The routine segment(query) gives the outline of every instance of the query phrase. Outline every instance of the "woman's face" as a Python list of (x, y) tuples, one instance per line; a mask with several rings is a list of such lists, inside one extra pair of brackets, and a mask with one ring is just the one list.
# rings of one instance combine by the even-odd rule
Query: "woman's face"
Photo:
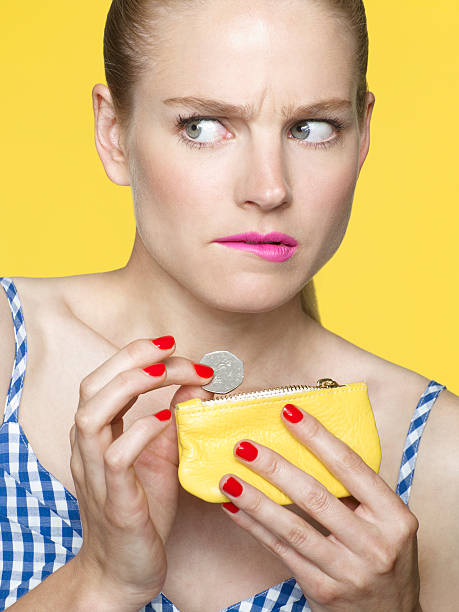
[[(277, 1), (214, 0), (167, 22), (167, 34), (150, 74), (144, 75), (136, 91), (134, 119), (128, 145), (137, 228), (146, 250), (168, 275), (202, 302), (227, 311), (258, 312), (271, 310), (290, 300), (333, 255), (343, 238), (348, 223), (356, 181), (366, 153), (370, 110), (364, 131), (360, 132), (356, 112), (355, 44), (344, 24), (306, 0), (282, 2)], [(293, 256), (283, 262), (268, 261), (258, 255), (214, 242), (222, 237), (251, 231), (265, 234), (278, 231), (291, 236), (299, 243)], [(200, 108), (172, 100), (184, 97), (207, 99), (245, 108), (246, 117), (233, 110)], [(332, 100), (337, 108), (309, 110), (297, 108)], [(194, 114), (207, 119), (194, 119), (178, 128), (179, 115), (184, 119)]]

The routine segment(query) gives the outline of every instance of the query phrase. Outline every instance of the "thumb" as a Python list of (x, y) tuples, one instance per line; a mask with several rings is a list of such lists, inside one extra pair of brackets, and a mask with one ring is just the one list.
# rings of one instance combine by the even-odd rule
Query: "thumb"
[(204, 401), (214, 399), (215, 394), (204, 389), (200, 386), (196, 385), (181, 385), (177, 390), (173, 396), (170, 403), (170, 410), (174, 411), (177, 404), (191, 399), (198, 398)]

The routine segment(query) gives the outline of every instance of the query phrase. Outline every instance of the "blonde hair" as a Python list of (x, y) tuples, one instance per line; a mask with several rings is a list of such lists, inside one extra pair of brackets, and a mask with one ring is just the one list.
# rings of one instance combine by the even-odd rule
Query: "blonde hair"
[[(128, 126), (133, 107), (135, 86), (140, 76), (150, 70), (158, 49), (167, 35), (167, 22), (164, 18), (183, 18), (183, 13), (199, 4), (203, 5), (207, 0), (113, 0), (109, 9), (105, 26), (103, 47), (106, 81), (112, 97), (119, 124), (124, 127)], [(356, 42), (356, 66), (358, 81), (356, 100), (357, 116), (361, 127), (364, 121), (368, 89), (367, 76), (368, 54), (369, 44), (365, 8), (362, 0), (310, 0), (328, 10), (347, 25)], [(301, 302), (304, 312), (320, 323), (320, 317), (314, 283), (312, 278), (301, 291)]]

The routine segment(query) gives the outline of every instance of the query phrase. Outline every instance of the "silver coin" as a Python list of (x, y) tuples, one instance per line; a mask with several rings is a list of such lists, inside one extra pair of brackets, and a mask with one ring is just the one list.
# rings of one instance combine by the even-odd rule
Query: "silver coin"
[(215, 373), (211, 382), (201, 388), (211, 392), (223, 394), (227, 393), (235, 389), (242, 383), (244, 376), (243, 362), (231, 352), (223, 350), (207, 353), (201, 358), (200, 363), (207, 365), (213, 368)]

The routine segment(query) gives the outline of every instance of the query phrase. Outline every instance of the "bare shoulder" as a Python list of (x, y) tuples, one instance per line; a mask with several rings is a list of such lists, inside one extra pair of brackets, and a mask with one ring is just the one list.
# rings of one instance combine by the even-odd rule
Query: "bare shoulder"
[[(431, 408), (416, 450), (416, 460), (408, 507), (418, 520), (418, 556), (421, 581), (421, 605), (424, 612), (456, 609), (459, 596), (459, 556), (457, 552), (459, 531), (459, 397), (446, 388), (439, 392)], [(364, 381), (368, 383), (369, 394), (381, 440), (383, 477), (394, 491), (397, 482), (404, 446), (410, 425), (420, 398), (426, 390), (431, 378), (381, 358), (344, 341), (341, 345), (345, 353), (339, 352), (343, 364), (343, 354), (347, 357), (345, 366), (341, 368), (347, 381)], [(339, 375), (340, 367), (337, 363), (335, 372)], [(441, 384), (448, 385), (447, 381), (436, 380)]]
[(419, 521), (418, 538), (418, 555), (421, 580), (421, 604), (424, 612), (456, 609), (459, 592), (457, 577), (459, 573), (459, 557), (457, 553), (457, 545), (459, 535), (459, 397), (444, 388), (438, 397), (430, 413), (420, 444), (409, 505), (410, 509)]
[[(64, 346), (69, 343), (68, 336), (73, 333), (72, 322), (76, 320), (69, 310), (68, 303), (73, 296), (88, 294), (95, 283), (93, 279), (96, 275), (75, 276), (47, 278), (25, 277), (9, 277), (13, 282), (17, 292), (25, 323), (27, 342), (27, 360), (26, 381), (35, 389), (36, 378), (42, 377), (44, 363), (49, 356), (54, 362)], [(0, 423), (3, 422), (3, 413), (13, 369), (16, 348), (14, 328), (11, 307), (5, 291), (0, 287), (0, 332), (2, 341), (0, 343), (0, 398), (1, 406)]]

